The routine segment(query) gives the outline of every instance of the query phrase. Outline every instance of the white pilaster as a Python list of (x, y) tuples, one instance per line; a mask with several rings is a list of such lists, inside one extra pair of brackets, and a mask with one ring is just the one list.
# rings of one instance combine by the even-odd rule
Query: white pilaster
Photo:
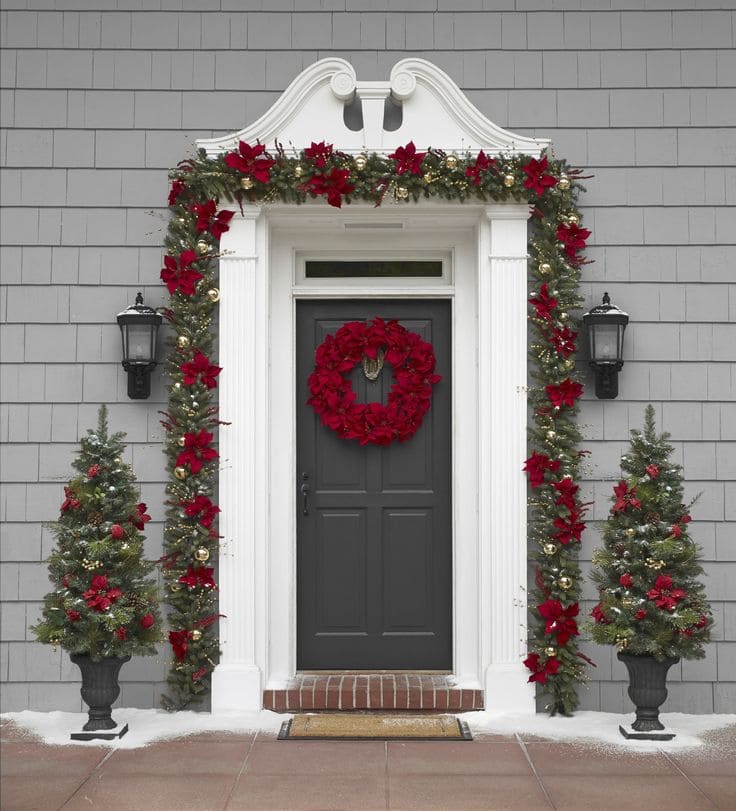
[(488, 222), (481, 226), (479, 249), (489, 258), (479, 266), (479, 359), (480, 505), (479, 525), (481, 549), (481, 644), (485, 678), (485, 708), (490, 711), (535, 712), (534, 689), (527, 682), (528, 675), (521, 661), (526, 645), (526, 586), (527, 570), (526, 483), (522, 470), (526, 449), (527, 299), (527, 205), (496, 205), (485, 208)]
[(221, 241), (219, 331), (219, 364), (224, 368), (219, 383), (220, 419), (224, 422), (219, 431), (220, 470), (219, 501), (221, 508), (220, 532), (223, 537), (219, 559), (220, 611), (221, 660), (213, 674), (212, 710), (256, 710), (262, 708), (262, 627), (267, 615), (264, 609), (265, 559), (265, 522), (267, 498), (266, 408), (267, 394), (267, 295), (264, 223), (259, 206), (246, 206), (243, 215), (234, 217)]

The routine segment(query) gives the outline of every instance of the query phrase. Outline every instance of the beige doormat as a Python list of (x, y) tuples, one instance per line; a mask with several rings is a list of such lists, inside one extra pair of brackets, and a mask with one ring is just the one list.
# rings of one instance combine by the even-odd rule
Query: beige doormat
[(283, 723), (278, 738), (280, 740), (444, 740), (462, 741), (472, 740), (472, 736), (466, 723), (451, 715), (393, 715), (381, 713), (371, 714), (350, 713), (333, 713), (297, 714), (291, 719)]

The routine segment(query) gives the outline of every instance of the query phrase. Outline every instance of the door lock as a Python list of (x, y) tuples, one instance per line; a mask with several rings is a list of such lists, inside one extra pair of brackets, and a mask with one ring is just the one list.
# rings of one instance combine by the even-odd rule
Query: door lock
[(302, 514), (306, 516), (309, 515), (308, 498), (311, 491), (308, 481), (309, 476), (307, 472), (302, 473), (302, 478), (303, 482), (301, 486), (300, 491), (302, 496), (303, 502)]

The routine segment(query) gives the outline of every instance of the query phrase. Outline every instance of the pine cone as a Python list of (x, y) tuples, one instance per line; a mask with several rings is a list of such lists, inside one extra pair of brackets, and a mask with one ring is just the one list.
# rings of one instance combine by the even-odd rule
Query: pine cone
[(102, 513), (98, 512), (93, 512), (89, 514), (87, 519), (87, 523), (92, 526), (98, 526), (102, 523), (104, 519)]
[(651, 524), (658, 524), (661, 519), (659, 514), (655, 512), (650, 512), (646, 514), (645, 519), (646, 523)]

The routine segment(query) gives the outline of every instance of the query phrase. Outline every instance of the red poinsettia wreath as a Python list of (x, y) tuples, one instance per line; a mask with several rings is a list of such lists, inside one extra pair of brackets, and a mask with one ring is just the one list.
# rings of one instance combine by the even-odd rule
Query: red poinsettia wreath
[[(311, 396), (308, 402), (321, 417), (322, 423), (346, 439), (358, 439), (361, 444), (389, 445), (396, 440), (403, 442), (412, 437), (420, 427), (423, 417), (430, 408), (432, 388), (442, 377), (434, 373), (436, 361), (432, 345), (394, 320), (386, 322), (378, 316), (370, 324), (358, 321), (346, 323), (332, 336), (328, 336), (317, 349), (315, 368), (308, 380)], [(351, 383), (346, 375), (365, 357), (375, 361), (381, 352), (385, 362), (392, 366), (394, 382), (388, 396), (386, 406), (378, 402), (358, 403)]]

